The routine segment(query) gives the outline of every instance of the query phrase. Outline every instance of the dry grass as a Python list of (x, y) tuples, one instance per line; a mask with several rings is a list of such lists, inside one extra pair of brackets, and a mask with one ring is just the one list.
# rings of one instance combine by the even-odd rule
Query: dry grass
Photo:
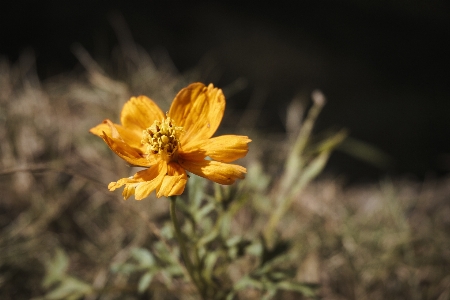
[[(123, 201), (120, 193), (107, 192), (106, 186), (110, 182), (134, 173), (99, 140), (87, 131), (106, 117), (117, 121), (121, 106), (133, 94), (147, 94), (167, 109), (175, 93), (190, 82), (199, 79), (199, 73), (177, 74), (169, 64), (156, 67), (149, 56), (135, 45), (119, 48), (121, 63), (116, 65), (118, 79), (112, 79), (80, 48), (74, 50), (87, 70), (86, 74), (68, 74), (42, 82), (36, 76), (31, 55), (24, 55), (16, 64), (0, 61), (0, 254), (0, 299), (27, 299), (44, 295), (48, 291), (42, 284), (46, 266), (54, 257), (57, 249), (62, 249), (69, 257), (68, 274), (93, 286), (97, 292), (85, 299), (137, 299), (146, 296), (156, 299), (170, 299), (171, 292), (183, 288), (188, 295), (190, 287), (181, 284), (171, 290), (163, 289), (156, 283), (151, 286), (151, 294), (139, 295), (133, 292), (139, 279), (110, 271), (111, 265), (123, 263), (129, 258), (131, 249), (138, 247), (149, 248), (156, 241), (165, 241), (158, 229), (168, 221), (168, 203), (163, 199), (147, 199), (143, 201)], [(432, 180), (417, 182), (405, 180), (386, 181), (379, 184), (345, 187), (338, 179), (313, 182), (295, 199), (292, 208), (280, 224), (283, 239), (294, 245), (296, 261), (293, 266), (298, 280), (319, 284), (319, 297), (326, 299), (450, 299), (450, 179)], [(232, 230), (258, 232), (265, 221), (251, 208), (265, 205), (252, 198), (253, 205), (236, 214)], [(255, 138), (251, 148), (257, 153), (265, 152), (264, 143)], [(251, 151), (245, 164), (255, 167), (258, 159)], [(257, 292), (247, 291), (242, 297), (259, 297)], [(297, 298), (292, 294), (277, 294), (280, 299)], [(231, 276), (240, 277), (239, 268), (231, 268)], [(271, 170), (276, 161), (269, 161), (265, 167)], [(264, 175), (256, 174), (256, 182)]]

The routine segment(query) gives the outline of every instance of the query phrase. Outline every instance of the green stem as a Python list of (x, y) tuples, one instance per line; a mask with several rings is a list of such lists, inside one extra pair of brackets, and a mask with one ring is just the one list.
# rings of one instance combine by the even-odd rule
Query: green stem
[(199, 292), (203, 299), (205, 299), (204, 290), (202, 287), (200, 280), (197, 280), (195, 269), (193, 265), (186, 247), (186, 244), (182, 234), (181, 230), (176, 214), (176, 197), (171, 195), (170, 200), (171, 200), (170, 207), (170, 213), (172, 222), (174, 226), (176, 237), (180, 246), (181, 253), (192, 282), (195, 284)]
[[(275, 233), (277, 225), (285, 214), (290, 208), (294, 199), (291, 189), (295, 186), (297, 186), (298, 192), (309, 182), (304, 180), (306, 177), (301, 175), (305, 167), (304, 151), (308, 142), (315, 122), (325, 103), (325, 98), (319, 91), (312, 94), (313, 101), (313, 105), (309, 111), (305, 120), (302, 125), (292, 149), (285, 163), (285, 171), (281, 178), (280, 185), (275, 202), (276, 208), (273, 214), (272, 213), (265, 231), (265, 235), (266, 241), (269, 247), (274, 246)], [(296, 183), (299, 179), (301, 183)]]

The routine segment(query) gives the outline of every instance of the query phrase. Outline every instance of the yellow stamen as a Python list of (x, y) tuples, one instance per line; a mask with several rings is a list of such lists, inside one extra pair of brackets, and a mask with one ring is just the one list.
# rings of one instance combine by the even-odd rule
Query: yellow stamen
[(146, 146), (146, 155), (161, 155), (161, 158), (168, 162), (176, 159), (180, 143), (179, 139), (182, 132), (184, 128), (175, 126), (171, 118), (167, 117), (164, 121), (156, 121), (149, 127), (143, 131), (141, 143)]

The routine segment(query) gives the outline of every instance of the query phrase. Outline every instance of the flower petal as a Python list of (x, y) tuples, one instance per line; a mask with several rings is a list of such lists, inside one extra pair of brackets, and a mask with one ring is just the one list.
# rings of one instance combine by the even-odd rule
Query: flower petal
[(124, 200), (126, 200), (132, 195), (134, 195), (136, 186), (138, 181), (132, 178), (123, 178), (116, 182), (111, 182), (108, 186), (109, 191), (113, 191), (122, 186), (125, 185), (124, 189), (122, 193)]
[(119, 133), (121, 139), (126, 143), (132, 147), (140, 149), (143, 148), (141, 143), (141, 139), (142, 131), (130, 130), (118, 124), (113, 124), (109, 119), (105, 119), (102, 123), (90, 129), (90, 132), (100, 137), (102, 137), (104, 131), (108, 136), (114, 137), (113, 130)]
[(161, 160), (159, 163), (146, 170), (141, 171), (135, 174), (134, 178), (139, 180), (140, 179), (144, 180), (144, 181), (136, 185), (135, 192), (135, 200), (141, 200), (145, 198), (156, 189), (159, 189), (167, 172), (167, 164)]
[(214, 160), (221, 162), (231, 162), (245, 156), (248, 152), (248, 143), (252, 141), (246, 136), (228, 135), (224, 135), (205, 140), (188, 143), (190, 148), (184, 147), (180, 154), (184, 159), (191, 160), (198, 160), (208, 156)]
[(181, 145), (187, 145), (191, 141), (208, 139), (215, 133), (222, 119), (225, 107), (225, 98), (221, 89), (214, 88), (212, 84), (206, 87), (203, 83), (193, 83), (179, 92), (176, 96), (172, 104), (168, 116), (172, 118), (177, 126), (182, 126), (185, 132), (181, 139)]
[(157, 191), (157, 197), (166, 196), (166, 197), (174, 195), (181, 195), (184, 191), (187, 180), (187, 176), (185, 170), (181, 166), (174, 162), (168, 163), (168, 175), (164, 177), (163, 181), (161, 185)]
[(134, 178), (122, 178), (116, 182), (112, 182), (108, 185), (108, 189), (111, 191), (113, 191), (122, 186), (131, 183), (136, 183), (139, 181), (132, 179)]
[(108, 119), (105, 119), (103, 122), (96, 126), (90, 129), (89, 132), (100, 137), (102, 137), (103, 133), (105, 133), (110, 136), (112, 135), (110, 126), (106, 123), (111, 120)]
[(238, 165), (222, 163), (220, 162), (204, 160), (200, 161), (194, 161), (179, 159), (178, 162), (183, 168), (197, 175), (208, 179), (220, 184), (227, 185), (234, 183), (236, 179), (243, 179), (245, 176), (246, 168)]
[(131, 196), (135, 194), (135, 189), (137, 184), (135, 183), (128, 183), (130, 184), (126, 184), (122, 193), (124, 200), (126, 200)]
[(107, 143), (111, 150), (117, 154), (120, 157), (126, 161), (130, 164), (136, 166), (142, 166), (147, 167), (156, 163), (157, 159), (156, 156), (153, 161), (148, 159), (143, 157), (143, 153), (138, 149), (132, 147), (126, 143), (122, 140), (117, 138), (110, 137), (103, 131), (102, 139)]
[(141, 131), (151, 126), (155, 120), (163, 121), (165, 115), (161, 110), (152, 100), (145, 96), (141, 96), (137, 97), (132, 97), (129, 101), (124, 104), (121, 114), (121, 122), (124, 127), (130, 130)]
[(136, 194), (136, 200), (140, 200), (148, 196), (152, 191), (156, 189), (161, 182), (165, 174), (166, 166), (165, 162), (160, 162), (147, 169), (137, 172), (133, 177), (127, 178), (122, 178), (116, 182), (112, 182), (108, 185), (108, 189), (112, 191), (125, 185), (125, 187), (122, 194), (125, 200), (132, 195)]

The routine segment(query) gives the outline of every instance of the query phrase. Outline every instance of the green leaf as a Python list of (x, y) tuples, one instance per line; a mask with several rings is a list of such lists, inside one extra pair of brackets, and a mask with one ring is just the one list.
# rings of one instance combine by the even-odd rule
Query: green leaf
[(86, 295), (91, 294), (93, 290), (91, 286), (73, 277), (69, 277), (62, 281), (60, 285), (50, 292), (46, 294), (43, 298), (47, 300), (70, 299), (78, 299)]
[(322, 171), (326, 164), (331, 153), (331, 149), (330, 151), (324, 151), (318, 154), (304, 169), (299, 179), (295, 185), (291, 189), (290, 193), (291, 197), (298, 194), (302, 189)]
[(236, 245), (240, 242), (241, 238), (240, 236), (234, 236), (230, 238), (226, 241), (226, 246), (228, 247), (232, 247)]
[(271, 248), (267, 247), (264, 240), (262, 240), (263, 244), (263, 251), (261, 265), (270, 265), (270, 263), (277, 259), (279, 259), (284, 260), (281, 257), (285, 256), (288, 252), (290, 248), (290, 244), (289, 241), (279, 241)]
[(170, 289), (172, 288), (174, 284), (173, 281), (173, 277), (167, 269), (165, 268), (160, 270), (159, 275), (160, 275), (162, 280), (166, 286), (166, 287)]
[(168, 223), (170, 222), (164, 224), (164, 225), (160, 230), (160, 234), (166, 239), (172, 239), (174, 236), (173, 232), (173, 228), (172, 223)]
[(168, 272), (167, 273), (171, 275), (171, 277), (179, 277), (183, 275), (184, 275), (184, 273), (181, 267), (177, 264), (175, 264), (168, 266), (164, 267), (164, 270)]
[(207, 182), (205, 179), (195, 175), (191, 175), (190, 181), (189, 179), (188, 182), (188, 192), (190, 203), (191, 208), (195, 211), (200, 207), (204, 196), (205, 186)]
[(230, 291), (226, 297), (226, 300), (233, 300), (236, 294), (235, 291), (231, 290), (233, 291)]
[(138, 262), (140, 267), (150, 267), (154, 265), (155, 261), (154, 257), (153, 257), (152, 253), (149, 252), (149, 250), (142, 248), (135, 248), (131, 250), (131, 254), (135, 260), (136, 259)]
[(323, 169), (324, 168), (329, 157), (331, 153), (331, 151), (323, 151), (310, 162), (304, 170), (302, 177), (304, 177), (306, 182), (308, 182), (315, 178)]
[(55, 255), (53, 259), (46, 263), (46, 276), (45, 276), (42, 284), (44, 288), (48, 288), (53, 284), (62, 280), (66, 276), (66, 272), (69, 264), (69, 258), (62, 248), (56, 248)]
[(148, 288), (154, 276), (155, 275), (151, 272), (146, 272), (140, 279), (138, 285), (138, 292), (141, 294)]
[(171, 254), (164, 243), (158, 241), (154, 244), (153, 248), (155, 249), (155, 254), (158, 258), (164, 262), (169, 263), (173, 263), (175, 258), (179, 256), (179, 249), (176, 245), (172, 248), (172, 252)]
[(199, 248), (206, 244), (210, 242), (215, 239), (218, 235), (219, 233), (219, 229), (215, 226), (199, 240), (197, 244)]
[(271, 280), (274, 281), (279, 281), (287, 278), (288, 276), (287, 272), (279, 271), (272, 271), (269, 275)]
[(266, 292), (261, 299), (262, 300), (267, 300), (271, 299), (275, 296), (277, 291), (276, 287), (270, 287)]
[(208, 214), (215, 209), (215, 207), (214, 203), (208, 203), (200, 209), (194, 214), (195, 220), (198, 222), (202, 221), (203, 218)]
[(341, 129), (341, 130), (332, 134), (327, 138), (321, 141), (317, 147), (317, 151), (319, 152), (328, 151), (332, 151), (337, 147), (343, 143), (348, 137), (348, 133), (346, 129)]
[(262, 254), (264, 250), (263, 246), (259, 241), (253, 243), (246, 248), (246, 253), (247, 253), (254, 256), (258, 257), (262, 256)]
[(311, 297), (315, 296), (315, 289), (317, 289), (317, 285), (300, 283), (296, 282), (284, 281), (277, 283), (278, 288), (280, 289), (299, 292), (300, 293), (304, 295), (304, 296)]
[(121, 264), (115, 264), (111, 266), (111, 271), (115, 273), (118, 272), (125, 274), (129, 274), (136, 271), (140, 269), (138, 265), (128, 263), (125, 263)]
[(204, 275), (203, 277), (207, 280), (209, 284), (213, 284), (211, 280), (214, 268), (215, 265), (219, 256), (220, 255), (216, 252), (208, 252), (204, 262), (204, 265), (202, 273)]
[(247, 172), (246, 178), (247, 184), (248, 186), (257, 191), (263, 192), (267, 187), (269, 184), (271, 179), (268, 175), (264, 173), (263, 169), (262, 164), (258, 162), (254, 162), (248, 167)]
[(246, 276), (242, 278), (237, 282), (236, 282), (233, 288), (236, 291), (241, 290), (247, 287), (250, 287), (255, 288), (260, 290), (263, 289), (263, 283), (262, 283), (258, 280), (256, 280), (248, 276)]

